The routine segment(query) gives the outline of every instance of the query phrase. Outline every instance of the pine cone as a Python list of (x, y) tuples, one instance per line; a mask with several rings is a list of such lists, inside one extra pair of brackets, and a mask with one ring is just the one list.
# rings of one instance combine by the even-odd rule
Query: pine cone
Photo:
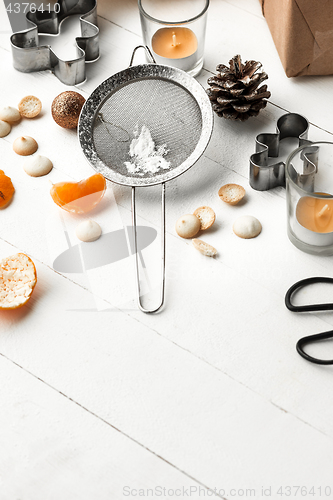
[(211, 86), (206, 91), (212, 103), (212, 107), (218, 116), (226, 118), (244, 121), (252, 116), (257, 116), (260, 110), (266, 107), (267, 101), (271, 94), (267, 89), (267, 85), (258, 86), (269, 77), (265, 72), (256, 73), (262, 67), (262, 63), (251, 60), (242, 64), (240, 55), (235, 55), (229, 62), (230, 68), (222, 64), (217, 66), (217, 75), (209, 78), (207, 82)]

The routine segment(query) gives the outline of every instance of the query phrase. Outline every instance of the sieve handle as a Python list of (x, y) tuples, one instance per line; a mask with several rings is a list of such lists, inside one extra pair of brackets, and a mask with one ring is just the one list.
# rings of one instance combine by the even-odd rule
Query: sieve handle
[(140, 295), (140, 278), (138, 258), (137, 232), (136, 215), (135, 191), (135, 187), (132, 187), (132, 224), (134, 244), (135, 262), (136, 277), (137, 297), (137, 301), (139, 309), (143, 312), (148, 313), (153, 313), (158, 311), (162, 306), (164, 302), (165, 280), (165, 183), (162, 183), (161, 202), (161, 270), (162, 280), (160, 292), (160, 298), (159, 305), (154, 309), (147, 309), (143, 307), (141, 302)]
[(146, 53), (151, 60), (152, 63), (156, 64), (156, 61), (151, 51), (148, 46), (140, 45), (136, 47), (135, 47), (133, 51), (129, 66), (130, 68), (133, 64), (133, 62), (135, 54), (138, 49), (143, 48), (146, 52)]

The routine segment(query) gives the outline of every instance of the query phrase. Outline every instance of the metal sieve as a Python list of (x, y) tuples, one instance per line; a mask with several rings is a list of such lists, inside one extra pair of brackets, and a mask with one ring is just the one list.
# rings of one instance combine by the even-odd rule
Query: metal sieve
[[(81, 147), (85, 156), (93, 168), (107, 179), (118, 184), (132, 187), (132, 219), (134, 235), (134, 246), (136, 269), (138, 305), (141, 310), (148, 313), (155, 312), (163, 305), (165, 284), (165, 183), (186, 171), (198, 160), (208, 145), (213, 125), (213, 115), (210, 101), (203, 87), (193, 78), (181, 70), (169, 66), (157, 65), (148, 47), (139, 46), (134, 49), (129, 68), (112, 76), (100, 84), (92, 93), (83, 106), (78, 126), (78, 134)], [(137, 245), (135, 188), (155, 185), (162, 184), (162, 282), (159, 306), (152, 310), (145, 309), (141, 304)], [(143, 125), (148, 128), (156, 146), (166, 144), (167, 152), (165, 158), (170, 164), (170, 168), (153, 173), (130, 173), (124, 164), (130, 160), (129, 151), (131, 142), (135, 136), (135, 130), (140, 130)], [(137, 48), (144, 48), (154, 63), (132, 66), (134, 56)]]

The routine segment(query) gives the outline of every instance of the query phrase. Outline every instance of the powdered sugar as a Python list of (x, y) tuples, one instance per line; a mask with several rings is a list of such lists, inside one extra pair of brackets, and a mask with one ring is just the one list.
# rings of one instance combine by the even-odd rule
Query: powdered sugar
[(135, 136), (130, 145), (129, 155), (132, 159), (132, 161), (124, 162), (129, 173), (134, 174), (143, 175), (147, 173), (153, 174), (162, 169), (167, 169), (170, 167), (170, 163), (164, 157), (168, 152), (166, 143), (156, 147), (149, 130), (144, 124), (139, 135), (138, 127), (134, 132), (134, 136)]

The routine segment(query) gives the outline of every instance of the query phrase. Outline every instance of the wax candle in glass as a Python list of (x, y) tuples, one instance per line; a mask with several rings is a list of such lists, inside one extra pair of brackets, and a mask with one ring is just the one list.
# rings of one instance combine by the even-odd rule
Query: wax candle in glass
[(152, 52), (157, 63), (176, 67), (185, 71), (194, 76), (199, 73), (203, 65), (204, 47), (207, 11), (209, 4), (209, 0), (158, 0), (138, 0), (143, 38), (144, 44), (148, 46)]
[(327, 142), (318, 142), (303, 146), (295, 150), (288, 158), (286, 164), (287, 213), (288, 223), (288, 236), (294, 245), (304, 251), (315, 254), (332, 255), (333, 251), (333, 143)]

